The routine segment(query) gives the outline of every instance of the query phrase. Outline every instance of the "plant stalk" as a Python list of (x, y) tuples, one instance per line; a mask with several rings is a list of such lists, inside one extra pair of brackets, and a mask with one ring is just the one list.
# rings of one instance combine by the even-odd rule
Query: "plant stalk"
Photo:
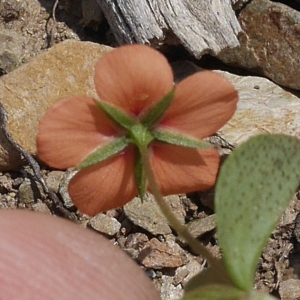
[(156, 201), (165, 217), (167, 218), (169, 224), (177, 233), (180, 237), (184, 239), (191, 248), (193, 252), (205, 258), (210, 266), (217, 264), (217, 259), (196, 239), (190, 233), (185, 225), (182, 225), (171, 210), (169, 206), (164, 199), (157, 184), (150, 162), (150, 157), (148, 148), (144, 147), (146, 148), (140, 149), (140, 152), (147, 180), (152, 193), (155, 197)]

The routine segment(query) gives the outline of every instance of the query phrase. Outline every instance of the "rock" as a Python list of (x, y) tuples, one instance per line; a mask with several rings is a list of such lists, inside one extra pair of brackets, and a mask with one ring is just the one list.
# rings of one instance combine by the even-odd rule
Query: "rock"
[[(156, 202), (152, 194), (147, 194), (143, 201), (138, 197), (134, 198), (134, 199), (124, 206), (124, 211), (127, 217), (136, 225), (141, 227), (154, 235), (166, 235), (171, 233), (171, 230), (168, 224), (166, 219), (161, 212), (159, 207)], [(183, 223), (185, 214), (183, 207), (181, 206), (180, 199), (178, 195), (172, 195), (163, 198), (169, 203), (172, 210), (176, 215), (179, 220)]]
[(183, 265), (183, 261), (181, 255), (179, 254), (180, 248), (177, 244), (173, 243), (169, 245), (161, 242), (155, 238), (153, 238), (145, 245), (143, 249), (138, 256), (138, 260), (141, 264), (147, 268), (155, 269), (170, 268), (176, 268)]
[(283, 4), (265, 0), (252, 0), (240, 13), (238, 19), (244, 32), (239, 35), (240, 46), (222, 51), (217, 57), (225, 63), (245, 68), (263, 75), (271, 79), (275, 82), (286, 87), (300, 90), (300, 41), (299, 37), (300, 29), (300, 12), (297, 11)]
[[(219, 132), (220, 136), (215, 136), (221, 139), (217, 141), (209, 140), (214, 144), (224, 143), (221, 147), (226, 146), (226, 143), (238, 145), (246, 140), (250, 137), (258, 134), (271, 133), (282, 133), (300, 137), (300, 117), (299, 113), (300, 109), (300, 94), (287, 91), (271, 81), (265, 78), (253, 76), (241, 76), (222, 71), (214, 70), (225, 77), (232, 83), (239, 93), (239, 98), (237, 110), (233, 117)], [(203, 69), (189, 61), (179, 61), (172, 66), (177, 77), (180, 80), (190, 75)]]
[(180, 222), (182, 224), (186, 223), (185, 222), (186, 212), (183, 202), (185, 200), (186, 196), (187, 195), (172, 195), (164, 197), (165, 201), (167, 202), (170, 207), (172, 211)]
[(148, 235), (146, 235), (142, 233), (136, 232), (138, 233), (129, 234), (125, 243), (125, 247), (127, 248), (131, 248), (135, 249), (139, 251), (141, 251), (141, 250), (149, 240), (147, 236)]
[(48, 187), (52, 192), (57, 193), (59, 190), (59, 188), (65, 174), (65, 172), (61, 171), (52, 171), (48, 173), (45, 182)]
[(232, 144), (238, 145), (245, 141), (250, 137), (260, 134), (272, 134), (279, 133), (291, 135), (300, 138), (300, 98), (294, 94), (285, 90), (267, 79), (253, 76), (240, 76), (224, 72), (219, 72), (231, 82), (239, 92), (239, 100), (236, 112), (233, 117), (219, 132), (223, 138)]
[(246, 6), (244, 5), (252, 0), (231, 0), (232, 6), (234, 10), (239, 10), (244, 6)]
[(2, 194), (12, 191), (16, 191), (12, 188), (13, 180), (11, 179), (12, 178), (5, 175), (0, 175), (0, 193)]
[(182, 287), (179, 283), (179, 285), (175, 285), (173, 282), (173, 277), (171, 276), (163, 275), (161, 278), (161, 299), (166, 300), (178, 300), (183, 298), (184, 292)]
[(23, 6), (21, 1), (9, 0), (5, 0), (0, 2), (0, 19), (2, 19), (5, 21), (3, 22), (8, 22), (16, 20), (23, 16), (24, 12), (24, 6)]
[(279, 292), (281, 299), (288, 300), (292, 300), (299, 299), (300, 297), (300, 280), (298, 279), (291, 279), (281, 282), (279, 289)]
[(7, 29), (7, 30), (2, 29), (0, 32), (0, 68), (5, 71), (5, 73), (11, 72), (14, 69), (21, 63), (22, 56), (24, 49), (25, 40), (22, 35), (19, 34), (12, 30)]
[(35, 201), (37, 201), (38, 198), (41, 198), (41, 196), (44, 192), (42, 186), (38, 183), (33, 182), (28, 179), (25, 179), (21, 185), (20, 184), (18, 196), (19, 202), (23, 204), (27, 207), (31, 207)]
[(51, 212), (48, 206), (43, 202), (39, 200), (38, 199), (37, 203), (32, 204), (32, 206), (31, 206), (34, 211), (38, 211), (46, 214), (51, 214)]
[(125, 251), (130, 254), (131, 257), (136, 260), (137, 259), (140, 252), (148, 241), (149, 241), (148, 237), (145, 234), (137, 232), (129, 235), (128, 236), (125, 243), (124, 248)]
[(99, 214), (94, 217), (90, 219), (89, 224), (93, 229), (101, 233), (109, 236), (113, 236), (117, 234), (119, 231), (121, 227), (121, 224), (114, 218), (108, 216), (104, 214)]
[(187, 276), (184, 276), (180, 282), (184, 288), (185, 286), (189, 281), (191, 279), (198, 274), (204, 270), (203, 264), (201, 264), (194, 258), (192, 258), (189, 263), (181, 267), (176, 270), (176, 275), (181, 273), (184, 270), (186, 270), (187, 274)]
[[(38, 123), (47, 109), (56, 102), (63, 98), (74, 95), (88, 95), (93, 97), (97, 97), (94, 87), (93, 76), (95, 63), (104, 53), (108, 52), (111, 48), (106, 46), (96, 44), (89, 42), (81, 42), (68, 40), (53, 47), (28, 63), (0, 78), (0, 88), (1, 100), (8, 116), (8, 128), (14, 140), (32, 154), (36, 154), (36, 144), (35, 140), (37, 135)], [(8, 157), (17, 151), (10, 148), (10, 144), (5, 142), (5, 138), (0, 132), (0, 170), (12, 170), (17, 168), (20, 164), (20, 159), (17, 155), (13, 160)]]
[(68, 192), (68, 185), (72, 177), (75, 175), (76, 171), (72, 170), (73, 169), (69, 169), (65, 172), (64, 172), (63, 176), (60, 182), (59, 189), (59, 193), (61, 196), (65, 207), (70, 208), (74, 207), (74, 203), (73, 203), (71, 198)]
[[(195, 237), (197, 238), (206, 233), (215, 229), (216, 226), (215, 221), (215, 215), (210, 215), (208, 216), (200, 219), (196, 219), (188, 223), (187, 228), (190, 233)], [(179, 242), (185, 243), (185, 241), (180, 238), (177, 238), (181, 241)]]
[(198, 238), (199, 237), (204, 234), (215, 229), (216, 226), (215, 221), (215, 216), (214, 214), (200, 219), (196, 219), (190, 222), (187, 226), (187, 227), (189, 231), (193, 236)]
[(177, 268), (175, 272), (175, 276), (173, 278), (173, 284), (176, 286), (180, 284), (184, 287), (188, 282), (190, 279), (204, 270), (204, 264), (200, 264), (198, 260), (200, 258), (196, 258), (190, 254), (188, 256), (188, 263), (182, 266)]

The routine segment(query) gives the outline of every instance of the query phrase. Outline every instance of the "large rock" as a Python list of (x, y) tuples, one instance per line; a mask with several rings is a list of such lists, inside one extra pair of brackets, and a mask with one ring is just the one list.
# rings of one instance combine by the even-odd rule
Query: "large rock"
[(219, 72), (231, 82), (239, 92), (239, 100), (236, 112), (233, 117), (220, 131), (221, 136), (231, 143), (237, 145), (245, 141), (250, 137), (260, 134), (270, 134), (281, 133), (291, 135), (300, 138), (300, 98), (294, 94), (285, 90), (267, 79), (259, 77), (249, 76), (239, 76), (225, 72)]
[[(7, 112), (8, 120), (8, 128), (14, 140), (26, 150), (32, 154), (36, 153), (36, 138), (39, 122), (48, 108), (56, 102), (63, 98), (74, 95), (88, 95), (96, 98), (93, 79), (94, 69), (95, 62), (105, 53), (112, 48), (88, 42), (81, 42), (69, 40), (56, 45), (46, 52), (35, 58), (25, 65), (0, 78), (0, 88), (1, 102)], [(12, 170), (18, 168), (20, 164), (20, 157), (7, 141), (2, 131), (0, 134), (0, 171), (7, 170)]]
[(280, 3), (276, 3), (266, 0), (252, 0), (240, 13), (238, 19), (244, 32), (239, 35), (240, 46), (233, 49), (226, 49), (217, 56), (224, 62), (233, 65), (245, 68), (265, 76), (271, 79), (275, 82), (283, 86), (300, 90), (300, 26), (300, 12)]
[[(220, 129), (219, 134), (228, 142), (232, 144), (237, 145), (247, 140), (249, 137), (260, 134), (266, 134), (282, 133), (291, 135), (300, 138), (300, 103), (299, 92), (290, 92), (282, 88), (268, 79), (254, 76), (239, 76), (226, 72), (215, 70), (220, 74), (226, 78), (232, 83), (239, 93), (239, 99), (236, 112), (231, 120), (224, 127)], [(180, 80), (198, 71), (204, 70), (191, 62), (187, 61), (178, 61), (173, 67), (176, 79)]]

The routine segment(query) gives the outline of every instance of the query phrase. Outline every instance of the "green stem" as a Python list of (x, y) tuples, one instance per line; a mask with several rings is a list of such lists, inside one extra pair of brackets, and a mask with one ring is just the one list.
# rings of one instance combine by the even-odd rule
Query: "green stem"
[(177, 233), (180, 237), (184, 239), (191, 248), (193, 252), (204, 257), (208, 262), (210, 266), (216, 265), (217, 260), (198, 240), (194, 238), (188, 230), (186, 226), (182, 225), (171, 210), (169, 206), (163, 198), (158, 186), (150, 163), (150, 159), (149, 152), (148, 148), (140, 149), (143, 164), (145, 169), (145, 173), (147, 178), (150, 189), (156, 200), (156, 201), (165, 217), (167, 218), (169, 224)]

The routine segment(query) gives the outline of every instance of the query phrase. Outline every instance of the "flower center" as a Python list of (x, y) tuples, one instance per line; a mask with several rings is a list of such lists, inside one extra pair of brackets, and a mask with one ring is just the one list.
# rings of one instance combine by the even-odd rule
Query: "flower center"
[(149, 94), (145, 93), (142, 93), (137, 96), (139, 97), (136, 97), (134, 101), (136, 102), (136, 101), (140, 102), (144, 101), (149, 98)]
[(140, 149), (146, 148), (154, 139), (154, 138), (149, 129), (142, 124), (137, 124), (133, 126), (132, 126), (129, 131), (129, 136), (135, 145)]

